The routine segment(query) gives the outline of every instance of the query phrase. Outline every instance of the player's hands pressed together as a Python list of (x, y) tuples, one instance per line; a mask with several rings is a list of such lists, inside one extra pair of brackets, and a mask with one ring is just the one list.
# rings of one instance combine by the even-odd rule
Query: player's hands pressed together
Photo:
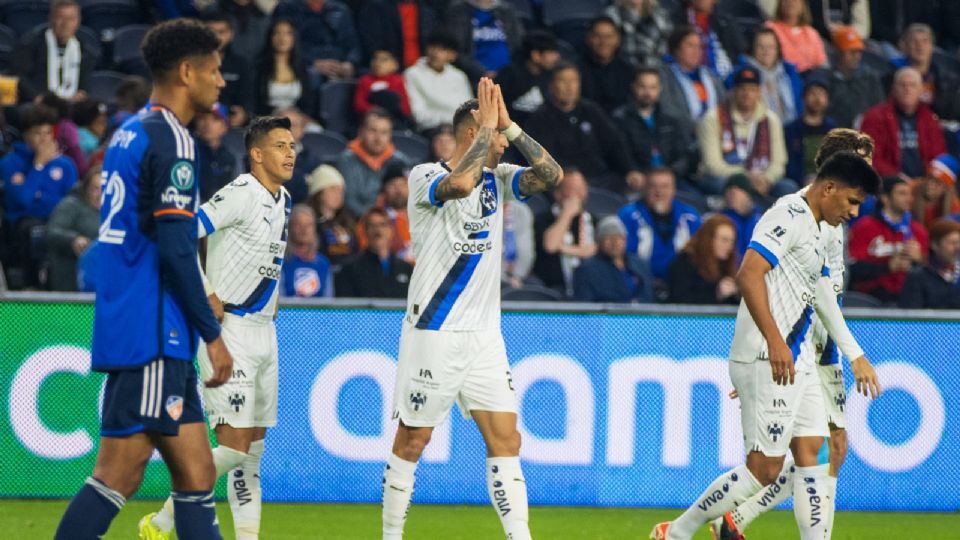
[(852, 369), (856, 382), (856, 388), (857, 392), (875, 399), (880, 395), (881, 389), (877, 375), (873, 366), (865, 356), (860, 356), (851, 362)]
[(768, 353), (774, 382), (779, 385), (794, 384), (795, 378), (795, 368), (793, 354), (782, 338), (776, 340), (768, 341)]
[(508, 110), (507, 110), (500, 85), (496, 83), (495, 87), (498, 111), (498, 119), (497, 128), (499, 131), (503, 131), (513, 123), (509, 116)]
[(224, 318), (224, 307), (222, 302), (219, 298), (215, 293), (211, 293), (208, 297), (208, 301), (215, 317), (218, 321), (222, 323)]
[(212, 367), (212, 376), (204, 383), (207, 388), (215, 388), (221, 386), (229, 380), (232, 374), (233, 363), (233, 359), (224, 342), (222, 336), (207, 344), (207, 351)]
[(478, 85), (477, 94), (477, 98), (479, 102), (479, 109), (472, 113), (480, 128), (484, 128), (497, 129), (500, 122), (500, 107), (498, 101), (498, 90), (490, 78), (483, 77)]

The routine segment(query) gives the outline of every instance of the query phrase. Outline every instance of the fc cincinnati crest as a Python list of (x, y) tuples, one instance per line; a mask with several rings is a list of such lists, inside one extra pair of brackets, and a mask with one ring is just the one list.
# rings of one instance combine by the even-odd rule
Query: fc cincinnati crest
[(175, 421), (181, 417), (183, 410), (183, 397), (174, 395), (167, 398), (165, 408), (169, 416)]

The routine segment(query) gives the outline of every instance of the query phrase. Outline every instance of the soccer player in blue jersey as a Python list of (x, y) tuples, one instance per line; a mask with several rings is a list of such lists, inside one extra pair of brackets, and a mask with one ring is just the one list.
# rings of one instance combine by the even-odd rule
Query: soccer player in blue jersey
[(145, 36), (141, 49), (154, 81), (151, 111), (129, 118), (112, 136), (103, 165), (103, 199), (99, 237), (100, 241), (92, 357), (93, 370), (108, 373), (103, 402), (100, 446), (94, 471), (69, 505), (57, 529), (56, 540), (100, 539), (127, 499), (137, 491), (153, 449), (159, 450), (170, 471), (178, 537), (182, 540), (221, 539), (212, 498), (215, 470), (197, 388), (197, 373), (193, 363), (200, 339), (204, 340), (213, 368), (207, 386), (219, 386), (230, 378), (233, 360), (220, 336), (220, 327), (206, 298), (197, 261), (197, 222), (194, 214), (198, 201), (196, 145), (185, 127), (198, 112), (211, 110), (224, 84), (219, 68), (219, 42), (213, 33), (198, 22), (179, 19), (158, 24)]

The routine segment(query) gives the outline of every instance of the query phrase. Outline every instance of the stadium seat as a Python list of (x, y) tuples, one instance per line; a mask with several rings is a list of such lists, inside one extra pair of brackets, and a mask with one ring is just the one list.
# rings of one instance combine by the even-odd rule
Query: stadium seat
[(544, 23), (549, 26), (553, 26), (559, 23), (575, 20), (589, 20), (600, 14), (606, 7), (608, 3), (603, 0), (543, 0), (543, 15)]
[(113, 63), (116, 70), (131, 74), (135, 74), (150, 77), (140, 51), (140, 46), (144, 36), (151, 27), (147, 25), (130, 25), (116, 30), (113, 41)]
[(589, 187), (589, 195), (584, 208), (597, 220), (610, 215), (616, 215), (623, 206), (627, 204), (626, 198), (619, 194), (601, 188)]
[(843, 307), (881, 307), (883, 302), (871, 295), (857, 291), (847, 291), (843, 293)]
[(394, 131), (392, 137), (392, 141), (398, 150), (411, 159), (412, 163), (422, 163), (428, 160), (430, 156), (430, 146), (429, 141), (414, 132), (407, 130), (401, 131)]
[(320, 89), (320, 118), (325, 128), (351, 137), (356, 130), (353, 113), (352, 100), (356, 85), (356, 81), (331, 81), (322, 85)]
[(115, 95), (115, 91), (118, 84), (124, 79), (124, 74), (111, 71), (96, 71), (91, 74), (89, 81), (89, 96), (93, 99), (101, 101), (108, 104), (115, 104), (116, 100)]
[(940, 69), (950, 72), (955, 77), (960, 76), (960, 53), (956, 53), (952, 54), (941, 49), (935, 49), (933, 55), (933, 63), (937, 64)]
[(302, 141), (303, 147), (319, 159), (322, 163), (331, 163), (335, 161), (341, 152), (345, 149), (348, 142), (347, 139), (338, 133), (328, 130), (321, 133), (309, 133), (305, 135)]
[(562, 59), (569, 62), (578, 63), (580, 55), (575, 47), (563, 39), (557, 39), (558, 51)]
[(14, 31), (10, 28), (0, 24), (0, 72), (6, 72), (10, 67), (10, 60), (17, 44), (17, 37)]
[(564, 296), (558, 291), (545, 287), (537, 285), (525, 285), (520, 288), (508, 288), (501, 291), (501, 299), (505, 301), (528, 301), (551, 302), (560, 301), (564, 300)]
[(24, 35), (32, 30), (39, 25), (47, 22), (49, 18), (49, 2), (45, 2), (34, 0), (2, 0), (0, 3), (0, 19), (18, 35)]
[(137, 0), (80, 0), (83, 23), (96, 31), (104, 42), (112, 41), (116, 30), (122, 27), (142, 23), (140, 4)]

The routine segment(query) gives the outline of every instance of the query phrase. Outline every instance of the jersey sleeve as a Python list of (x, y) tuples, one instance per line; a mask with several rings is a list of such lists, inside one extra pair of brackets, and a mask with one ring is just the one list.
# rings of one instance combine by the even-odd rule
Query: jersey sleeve
[(520, 187), (519, 182), (521, 174), (529, 168), (516, 165), (503, 163), (497, 166), (495, 173), (501, 188), (507, 200), (513, 200), (523, 202), (529, 199), (529, 195), (524, 196), (520, 191)]
[(772, 207), (765, 213), (755, 227), (748, 248), (754, 250), (770, 263), (771, 267), (776, 267), (780, 259), (784, 255), (796, 244), (802, 233), (803, 224), (801, 220), (792, 218), (786, 205)]
[(444, 203), (436, 199), (436, 190), (440, 181), (449, 174), (449, 171), (441, 167), (424, 164), (416, 167), (412, 170), (408, 179), (410, 190), (410, 195), (418, 208), (437, 208), (442, 207)]
[(843, 230), (837, 227), (824, 228), (829, 231), (827, 240), (825, 244), (826, 248), (826, 264), (829, 269), (831, 283), (836, 287), (839, 285), (839, 290), (843, 290), (845, 270), (845, 261), (843, 241)]
[(145, 173), (148, 175), (146, 184), (150, 189), (150, 212), (154, 218), (160, 218), (192, 220), (195, 216), (198, 192), (194, 142), (188, 135), (169, 131), (162, 131), (151, 138)]
[(235, 225), (241, 222), (245, 216), (249, 215), (251, 202), (248, 192), (240, 182), (248, 182), (248, 180), (243, 179), (235, 181), (221, 189), (209, 200), (200, 207), (197, 213), (199, 233), (200, 238), (211, 234), (215, 231)]

